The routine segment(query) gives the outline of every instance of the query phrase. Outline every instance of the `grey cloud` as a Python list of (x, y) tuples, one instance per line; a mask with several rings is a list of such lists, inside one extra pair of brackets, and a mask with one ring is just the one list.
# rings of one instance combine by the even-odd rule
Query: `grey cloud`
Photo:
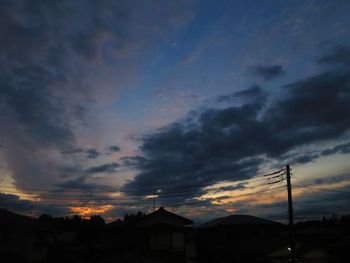
[(64, 207), (55, 205), (51, 205), (51, 204), (20, 199), (19, 196), (11, 194), (6, 194), (0, 193), (0, 207), (8, 210), (13, 212), (22, 213), (30, 215), (37, 214), (50, 214), (55, 216), (62, 215), (70, 213), (68, 209)]
[(233, 93), (233, 94), (218, 96), (216, 99), (217, 102), (233, 102), (231, 101), (239, 100), (245, 102), (250, 102), (254, 101), (264, 103), (267, 97), (267, 93), (260, 87), (256, 85), (254, 85), (247, 89)]
[(121, 162), (123, 166), (132, 167), (138, 167), (143, 165), (141, 164), (147, 160), (144, 157), (140, 156), (126, 156), (128, 157), (124, 157), (120, 158)]
[(319, 141), (338, 138), (342, 135), (349, 129), (350, 123), (349, 119), (346, 117), (350, 111), (350, 107), (347, 102), (350, 98), (350, 93), (349, 86), (350, 80), (349, 73), (328, 71), (300, 81), (290, 84), (285, 87), (287, 93), (285, 98), (278, 101), (271, 106), (265, 116), (265, 121), (271, 133), (275, 133), (269, 151), (269, 156), (276, 156), (282, 154), (292, 147)]
[(121, 149), (120, 147), (116, 145), (111, 145), (113, 146), (110, 146), (106, 148), (107, 154), (115, 153), (120, 151)]
[(284, 71), (282, 66), (280, 65), (271, 65), (267, 66), (259, 65), (255, 65), (257, 66), (253, 66), (248, 70), (250, 71), (252, 75), (259, 77), (266, 81), (271, 80), (280, 76), (284, 74)]
[[(339, 215), (345, 215), (350, 213), (349, 207), (350, 204), (349, 193), (319, 191), (316, 193), (310, 188), (304, 187), (304, 191), (300, 196), (295, 196), (293, 200), (294, 216), (296, 221), (308, 219), (322, 219), (322, 216), (334, 214)], [(266, 204), (250, 205), (249, 202), (245, 202), (235, 203), (236, 213), (239, 214), (253, 213), (256, 215), (288, 223), (288, 216), (286, 212), (287, 208), (287, 204), (285, 200), (279, 202), (275, 202), (271, 204)], [(349, 186), (338, 189), (338, 190), (350, 192)]]
[(326, 177), (328, 178), (317, 178), (319, 179), (312, 180), (311, 184), (319, 185), (324, 184), (333, 184), (342, 182), (346, 181), (350, 181), (349, 174), (341, 174), (341, 175)]
[(85, 173), (89, 174), (104, 173), (112, 173), (116, 171), (116, 167), (117, 169), (120, 165), (114, 162), (112, 163), (108, 163), (97, 166), (91, 167), (86, 170), (85, 169)]
[[(265, 162), (265, 158), (278, 159), (299, 147), (336, 139), (345, 134), (350, 129), (350, 120), (348, 116), (350, 109), (350, 73), (347, 68), (342, 71), (328, 71), (294, 82), (283, 87), (284, 97), (278, 99), (262, 110), (266, 105), (264, 100), (248, 100), (240, 106), (233, 106), (222, 109), (210, 109), (204, 110), (198, 115), (191, 115), (187, 118), (174, 123), (163, 128), (154, 133), (144, 137), (140, 149), (143, 155), (133, 157), (137, 161), (133, 165), (140, 170), (135, 179), (124, 186), (124, 191), (132, 191), (146, 194), (149, 188), (164, 189), (165, 193), (173, 188), (191, 188), (184, 199), (203, 193), (203, 188), (214, 183), (227, 180), (233, 180), (237, 181), (255, 176), (261, 164)], [(300, 153), (294, 157), (296, 163), (305, 163), (313, 160), (318, 157), (318, 153)], [(259, 88), (251, 88), (246, 91), (242, 91), (237, 95), (244, 96), (263, 97), (264, 92)], [(138, 164), (137, 157), (141, 160)]]
[(61, 154), (65, 155), (68, 154), (68, 155), (71, 154), (78, 154), (84, 152), (84, 149), (80, 148), (68, 148), (70, 149), (66, 149), (62, 151), (61, 150)]
[(340, 144), (330, 149), (327, 149), (322, 151), (322, 155), (326, 155), (325, 156), (337, 153), (347, 154), (350, 153), (350, 142), (342, 144)]
[[(42, 185), (59, 178), (62, 161), (47, 153), (60, 152), (66, 154), (82, 153), (80, 148), (76, 145), (76, 131), (79, 126), (86, 125), (89, 106), (95, 102), (93, 96), (95, 89), (102, 93), (101, 87), (90, 85), (86, 77), (94, 66), (95, 62), (107, 57), (118, 62), (135, 54), (140, 47), (145, 48), (158, 42), (158, 37), (168, 30), (174, 30), (191, 20), (191, 9), (178, 7), (187, 5), (187, 1), (175, 4), (160, 1), (151, 5), (146, 1), (115, 1), (111, 0), (101, 1), (36, 1), (25, 0), (21, 1), (2, 1), (0, 5), (0, 42), (0, 116), (2, 127), (0, 134), (1, 143), (4, 147), (5, 160), (13, 174), (15, 184), (21, 186), (34, 184)], [(145, 42), (140, 43), (138, 36), (149, 35)], [(88, 154), (88, 157), (95, 157), (96, 153)], [(159, 29), (154, 31), (155, 25)]]
[(84, 191), (83, 196), (84, 197), (94, 197), (94, 192), (88, 192), (91, 191), (97, 191), (102, 192), (115, 191), (116, 189), (112, 186), (95, 183), (95, 182), (91, 183), (87, 182), (87, 175), (82, 175), (84, 176), (79, 176), (78, 178), (66, 181), (66, 182), (55, 185), (60, 188), (58, 192), (65, 193), (65, 191), (74, 190), (80, 190)]
[(295, 159), (294, 159), (293, 163), (300, 164), (308, 163), (318, 158), (319, 156), (315, 154), (314, 155), (310, 154), (311, 155), (307, 154), (305, 155), (299, 156)]
[(300, 152), (302, 153), (297, 152), (299, 153), (285, 154), (278, 158), (276, 158), (284, 163), (288, 163), (292, 165), (299, 164), (303, 164), (311, 162), (315, 160), (320, 157), (319, 153), (309, 152)]
[(244, 183), (240, 183), (234, 186), (227, 186), (221, 187), (217, 190), (224, 191), (229, 191), (238, 190), (242, 190), (246, 188)]
[[(88, 105), (94, 103), (90, 96), (90, 92), (95, 89), (80, 81), (82, 75), (93, 59), (98, 59), (101, 43), (97, 42), (107, 33), (110, 40), (121, 39), (121, 32), (125, 30), (128, 21), (124, 15), (128, 12), (127, 6), (122, 3), (111, 1), (88, 1), (81, 3), (66, 1), (2, 1), (0, 5), (0, 37), (4, 40), (0, 44), (1, 53), (0, 60), (0, 118), (3, 126), (0, 132), (0, 138), (5, 147), (4, 152), (5, 160), (13, 174), (15, 184), (19, 186), (42, 185), (48, 185), (60, 176), (63, 164), (60, 159), (50, 156), (49, 152), (57, 151), (63, 154), (76, 154), (84, 151), (76, 145), (75, 130), (78, 126), (85, 125)], [(98, 155), (97, 151), (88, 150), (87, 157), (92, 158)]]
[(343, 193), (339, 192), (324, 192), (322, 191), (317, 193), (317, 196), (313, 193), (307, 193), (309, 190), (303, 195), (295, 201), (296, 212), (295, 213), (296, 216), (301, 215), (299, 216), (306, 215), (317, 215), (321, 216), (327, 214), (348, 214), (350, 211), (349, 209), (350, 205), (349, 198), (350, 196), (349, 191), (349, 187), (344, 187), (337, 190), (344, 191)]
[(335, 49), (329, 54), (321, 57), (318, 61), (321, 64), (340, 65), (349, 66), (350, 64), (350, 47), (346, 46), (340, 46)]
[(86, 152), (86, 158), (93, 159), (94, 159), (98, 158), (101, 154), (102, 153), (98, 152), (98, 150), (94, 148), (90, 148), (92, 149), (87, 149)]

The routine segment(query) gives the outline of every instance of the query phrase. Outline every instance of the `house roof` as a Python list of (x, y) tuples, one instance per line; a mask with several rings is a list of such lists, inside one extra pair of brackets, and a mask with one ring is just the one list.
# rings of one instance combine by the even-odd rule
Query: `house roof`
[(0, 224), (13, 225), (31, 224), (33, 220), (30, 217), (10, 212), (5, 209), (0, 209)]
[(200, 227), (203, 228), (208, 228), (218, 226), (240, 225), (280, 225), (280, 223), (249, 215), (232, 215), (228, 216), (215, 219), (201, 225)]
[(125, 225), (125, 222), (119, 219), (114, 221), (113, 221), (105, 225), (105, 228), (121, 228), (125, 227), (126, 223)]
[(18, 214), (8, 211), (5, 209), (0, 209), (0, 226), (11, 227), (18, 229), (24, 230), (24, 229), (32, 231), (34, 230), (49, 231), (53, 231), (53, 228), (45, 225), (38, 222), (34, 219), (27, 216)]
[(176, 214), (166, 210), (162, 207), (159, 208), (159, 209), (145, 216), (138, 226), (142, 227), (146, 227), (159, 224), (162, 224), (174, 226), (179, 226), (183, 227), (184, 226), (193, 224), (193, 221), (189, 219)]

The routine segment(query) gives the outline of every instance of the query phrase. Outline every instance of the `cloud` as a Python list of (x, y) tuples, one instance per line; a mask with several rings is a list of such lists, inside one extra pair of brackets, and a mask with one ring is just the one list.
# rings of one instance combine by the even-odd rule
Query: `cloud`
[[(293, 197), (293, 202), (294, 216), (296, 221), (317, 219), (321, 220), (324, 215), (328, 216), (333, 214), (340, 215), (346, 215), (350, 213), (349, 207), (350, 203), (349, 194), (350, 187), (348, 186), (338, 188), (339, 192), (317, 190), (318, 186), (313, 187), (295, 186), (293, 189), (294, 194), (297, 189), (299, 193)], [(271, 203), (266, 203), (260, 204), (256, 202), (258, 200), (249, 200), (245, 201), (234, 202), (235, 213), (240, 214), (252, 214), (263, 217), (288, 223), (288, 214), (286, 213), (287, 207), (287, 202), (284, 200)], [(323, 183), (332, 183), (348, 180), (348, 175), (344, 176), (336, 176), (332, 179), (325, 179)]]
[(249, 72), (253, 75), (261, 78), (266, 81), (271, 80), (280, 76), (284, 74), (284, 71), (282, 66), (280, 65), (273, 65), (267, 66), (257, 65), (250, 68), (249, 67)]
[(80, 148), (70, 148), (66, 149), (62, 151), (61, 152), (62, 155), (71, 154), (78, 154), (84, 152), (84, 149)]
[(98, 158), (101, 154), (102, 153), (98, 152), (98, 150), (94, 148), (90, 148), (92, 149), (87, 149), (86, 152), (86, 158), (93, 159), (94, 159)]
[(120, 152), (121, 148), (120, 147), (116, 145), (111, 145), (113, 146), (110, 146), (106, 148), (107, 154), (111, 154), (113, 153)]
[(241, 101), (246, 102), (257, 101), (255, 102), (261, 101), (261, 103), (264, 103), (267, 97), (267, 93), (260, 87), (256, 85), (254, 85), (250, 87), (250, 88), (233, 93), (234, 94), (224, 95), (218, 96), (216, 99), (217, 102), (233, 102), (238, 100)]
[(325, 156), (337, 153), (347, 154), (350, 153), (350, 142), (342, 144), (340, 144), (330, 149), (327, 149), (322, 151), (322, 155), (326, 155)]
[[(63, 193), (66, 191), (73, 190), (83, 190), (83, 197), (93, 196), (94, 192), (88, 193), (84, 192), (87, 191), (94, 191), (98, 190), (98, 192), (103, 193), (103, 192), (114, 191), (116, 190), (113, 186), (100, 184), (95, 182), (88, 182), (88, 175), (92, 175), (91, 174), (87, 174), (85, 175), (79, 176), (78, 178), (66, 181), (67, 182), (57, 184), (55, 185), (59, 188), (58, 192)], [(79, 200), (79, 195), (78, 198)]]
[[(71, 48), (71, 38), (86, 26), (76, 27), (81, 21), (81, 16), (86, 10), (86, 6), (81, 6), (81, 12), (74, 12), (74, 16), (70, 15), (75, 8), (74, 4), (64, 1), (59, 4), (49, 1), (38, 1), (34, 3), (30, 1), (12, 2), (1, 2), (0, 11), (1, 22), (0, 31), (0, 37), (8, 40), (1, 43), (0, 47), (2, 55), (0, 61), (0, 116), (3, 128), (0, 132), (0, 137), (6, 147), (4, 154), (5, 160), (13, 174), (14, 181), (17, 186), (48, 185), (59, 178), (61, 166), (65, 166), (61, 160), (55, 156), (55, 152), (81, 152), (80, 147), (77, 147), (75, 129), (84, 123), (87, 110), (85, 106), (89, 105), (88, 94), (92, 89), (86, 85), (82, 86), (78, 79), (82, 72), (76, 72), (76, 68), (84, 69), (86, 65), (82, 61), (83, 57), (80, 52)], [(88, 39), (81, 37), (81, 41), (88, 43)], [(101, 29), (96, 29), (91, 31), (93, 35)]]
[(306, 154), (298, 156), (297, 157), (289, 163), (293, 164), (303, 164), (311, 162), (319, 157), (319, 155), (317, 154)]
[(12, 212), (23, 213), (28, 215), (39, 214), (50, 214), (56, 216), (61, 216), (66, 214), (70, 214), (69, 209), (61, 206), (53, 205), (46, 203), (37, 202), (26, 200), (20, 199), (19, 196), (11, 194), (6, 194), (0, 193), (0, 207), (8, 210)]
[[(265, 102), (266, 94), (261, 88), (255, 87), (233, 94), (237, 97), (250, 97), (242, 105), (216, 109), (206, 109), (195, 115), (190, 115), (186, 118), (178, 121), (160, 129), (156, 132), (144, 137), (140, 149), (142, 155), (133, 157), (133, 165), (140, 171), (135, 178), (124, 186), (124, 191), (133, 191), (139, 193), (149, 193), (151, 189), (163, 189), (163, 193), (174, 192), (178, 189), (189, 189), (184, 195), (183, 200), (203, 194), (203, 187), (222, 181), (237, 181), (254, 177), (259, 170), (260, 166), (270, 159), (280, 160), (281, 156), (286, 155), (302, 146), (338, 139), (350, 130), (350, 120), (348, 116), (350, 109), (350, 73), (348, 68), (341, 71), (336, 71), (331, 70), (285, 85), (282, 90), (283, 96), (267, 105)], [(297, 154), (295, 162), (304, 163), (314, 160), (318, 154)], [(340, 151), (339, 147), (334, 151)]]
[(141, 164), (147, 160), (144, 157), (140, 156), (126, 156), (119, 159), (122, 161), (122, 165), (128, 167), (138, 167), (139, 165), (143, 165)]
[(224, 186), (219, 188), (218, 190), (221, 191), (227, 191), (242, 190), (246, 188), (245, 184), (243, 183), (239, 183), (239, 184), (232, 186)]
[(321, 64), (338, 65), (345, 66), (349, 66), (350, 64), (350, 47), (346, 46), (339, 46), (335, 49), (329, 54), (321, 57), (318, 61)]
[(341, 175), (332, 176), (325, 178), (319, 178), (312, 180), (313, 181), (309, 184), (315, 185), (319, 185), (324, 184), (322, 185), (331, 184), (340, 183), (345, 181), (349, 181), (349, 174), (339, 174)]
[(108, 163), (97, 166), (91, 167), (86, 170), (85, 171), (86, 174), (90, 174), (105, 173), (112, 173), (116, 171), (116, 167), (117, 169), (120, 165), (114, 162), (112, 163)]
[[(186, 25), (193, 17), (192, 6), (188, 1), (174, 4), (157, 1), (152, 5), (143, 0), (136, 3), (129, 1), (86, 1), (82, 3), (73, 1), (35, 1), (25, 0), (23, 1), (2, 1), (0, 5), (0, 38), (7, 40), (0, 43), (1, 56), (0, 61), (0, 118), (1, 122), (0, 139), (4, 155), (4, 159), (13, 175), (14, 182), (16, 186), (49, 185), (60, 180), (60, 167), (65, 167), (67, 162), (80, 166), (81, 160), (77, 157), (65, 158), (64, 154), (75, 154), (82, 153), (84, 146), (77, 145), (80, 139), (82, 128), (86, 129), (94, 114), (90, 110), (106, 98), (111, 99), (111, 94), (116, 94), (115, 89), (134, 81), (133, 70), (140, 67), (140, 54), (166, 36), (166, 32), (172, 32)], [(112, 85), (101, 85), (101, 80), (110, 78), (112, 69), (124, 78), (118, 77), (118, 85), (112, 81)], [(96, 158), (99, 154), (95, 151), (89, 150), (87, 158)], [(128, 71), (125, 75), (122, 70)], [(144, 38), (145, 33), (148, 37)]]

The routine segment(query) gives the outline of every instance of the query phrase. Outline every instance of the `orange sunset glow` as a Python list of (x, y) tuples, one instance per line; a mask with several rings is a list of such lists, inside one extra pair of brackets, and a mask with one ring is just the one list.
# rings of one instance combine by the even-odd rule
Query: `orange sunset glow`
[(106, 213), (107, 212), (115, 206), (109, 205), (102, 205), (100, 206), (95, 206), (83, 207), (85, 206), (79, 207), (69, 207), (73, 213), (77, 214), (83, 217), (83, 218), (86, 217), (93, 215)]

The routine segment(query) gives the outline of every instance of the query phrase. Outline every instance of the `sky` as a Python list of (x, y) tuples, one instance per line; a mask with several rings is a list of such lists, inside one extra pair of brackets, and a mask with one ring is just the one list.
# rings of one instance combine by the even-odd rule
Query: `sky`
[(93, 0), (70, 1), (26, 0), (3, 0), (0, 7), (0, 207), (35, 217), (43, 213), (59, 216), (100, 214), (109, 221), (137, 211), (150, 212), (161, 206), (201, 222), (211, 218), (233, 214), (249, 214), (282, 221), (287, 217), (286, 191), (283, 170), (274, 178), (263, 175), (283, 169), (287, 163), (291, 165), (295, 215), (297, 219), (319, 218), (323, 215), (341, 215), (350, 213), (350, 38), (349, 1), (297, 1), (248, 1), (178, 0), (174, 1), (142, 0), (133, 1)]

